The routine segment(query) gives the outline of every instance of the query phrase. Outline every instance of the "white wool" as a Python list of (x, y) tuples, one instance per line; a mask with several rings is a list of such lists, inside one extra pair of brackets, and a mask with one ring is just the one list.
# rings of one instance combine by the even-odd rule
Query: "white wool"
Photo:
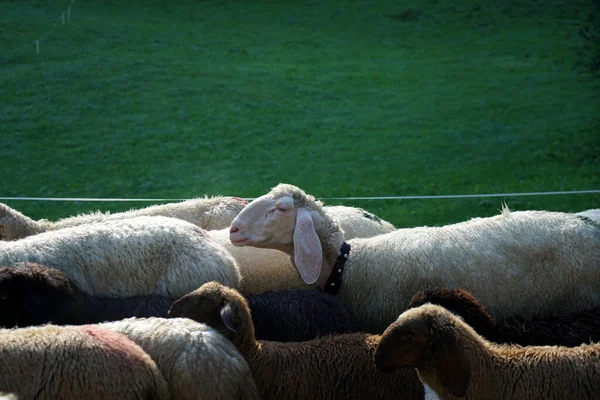
[(135, 218), (95, 223), (46, 232), (15, 241), (0, 241), (0, 265), (7, 266), (17, 262), (30, 261), (61, 270), (83, 290), (91, 294), (121, 297), (148, 294), (157, 294), (173, 297), (183, 296), (207, 282), (216, 280), (232, 287), (239, 287), (240, 276), (234, 259), (223, 247), (219, 245), (202, 229), (193, 224), (179, 219), (163, 217), (138, 217)]
[(258, 390), (245, 360), (232, 343), (208, 326), (185, 318), (129, 318), (121, 321), (98, 324), (103, 328), (124, 334), (143, 348), (155, 361), (167, 382), (173, 399), (185, 400), (216, 399), (220, 400), (233, 399), (259, 399)]
[[(257, 294), (267, 291), (279, 290), (289, 288), (314, 288), (315, 285), (305, 284), (296, 271), (289, 256), (277, 250), (251, 247), (237, 247), (231, 244), (229, 237), (229, 228), (209, 231), (215, 240), (232, 254), (238, 265), (242, 278), (241, 292), (245, 294)], [(346, 239), (358, 237), (370, 237), (394, 231), (395, 226), (360, 208), (341, 206), (323, 207), (326, 213), (340, 225)]]
[[(349, 306), (367, 331), (381, 333), (408, 305), (411, 298), (417, 291), (430, 287), (462, 288), (470, 292), (487, 306), (490, 313), (498, 318), (558, 315), (600, 306), (600, 225), (575, 214), (545, 211), (524, 211), (510, 212), (506, 206), (501, 214), (488, 218), (480, 218), (441, 227), (422, 227), (398, 230), (369, 238), (355, 238), (347, 241), (351, 247), (342, 278), (342, 286), (337, 296)], [(295, 220), (299, 213), (310, 214), (315, 228), (303, 229), (298, 237), (314, 236), (322, 249), (323, 259), (317, 283), (324, 287), (344, 240), (343, 232), (314, 199), (295, 186), (280, 184), (269, 193), (253, 201), (233, 221), (231, 238), (241, 244), (281, 250), (294, 257), (295, 263), (302, 262), (303, 251), (295, 249)], [(316, 268), (306, 262), (304, 267)]]

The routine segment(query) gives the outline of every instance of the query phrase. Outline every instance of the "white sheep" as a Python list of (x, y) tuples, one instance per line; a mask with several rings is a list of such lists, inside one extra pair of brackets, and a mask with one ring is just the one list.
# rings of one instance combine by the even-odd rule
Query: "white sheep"
[(82, 399), (123, 400), (153, 399), (158, 400), (168, 400), (170, 396), (165, 379), (154, 361), (135, 343), (123, 335), (94, 326), (64, 327), (46, 325), (41, 327), (36, 327), (0, 330), (0, 392), (9, 392), (24, 400), (31, 399), (49, 399), (78, 400)]
[[(244, 247), (234, 246), (229, 239), (229, 228), (218, 230), (208, 231), (217, 242), (228, 250), (236, 260), (242, 277), (242, 283), (241, 292), (245, 294), (258, 294), (263, 292), (291, 288), (314, 288), (315, 285), (306, 283), (300, 278), (293, 265), (291, 258), (286, 254), (276, 250), (266, 248)], [(344, 238), (349, 239), (359, 237), (370, 237), (394, 231), (395, 226), (360, 208), (343, 206), (326, 206), (322, 208), (326, 214), (337, 222), (344, 233)]]
[(173, 399), (182, 400), (197, 400), (204, 399), (219, 400), (240, 399), (257, 400), (261, 398), (246, 361), (231, 342), (210, 327), (185, 318), (129, 318), (120, 321), (98, 324), (99, 327), (124, 334), (143, 348), (156, 363), (166, 380)]
[(54, 222), (44, 219), (36, 221), (24, 215), (20, 212), (0, 202), (0, 240), (14, 240), (47, 231), (93, 223), (143, 216), (163, 216), (181, 219), (192, 223), (206, 230), (220, 229), (228, 227), (232, 220), (248, 202), (240, 198), (216, 196), (209, 198), (197, 198), (181, 202), (158, 205), (154, 205), (140, 209), (134, 209), (126, 212), (112, 213), (95, 212), (62, 219)]
[(186, 221), (165, 217), (138, 217), (90, 224), (46, 232), (15, 241), (0, 241), (0, 265), (5, 266), (24, 261), (33, 262), (61, 270), (83, 290), (91, 294), (121, 297), (149, 294), (158, 294), (173, 297), (180, 297), (209, 281), (216, 280), (237, 288), (241, 278), (235, 260), (223, 247), (218, 245), (204, 230)]
[(441, 400), (453, 400), (458, 398), (497, 400), (520, 400), (543, 399), (547, 400), (580, 399), (600, 399), (600, 344), (584, 344), (577, 347), (496, 345), (485, 340), (460, 318), (441, 306), (429, 304), (405, 311), (382, 335), (373, 358), (376, 366), (384, 371), (392, 371), (397, 368), (416, 367), (421, 380), (436, 392)]
[(251, 202), (233, 221), (230, 230), (230, 239), (234, 245), (278, 249), (293, 257), (295, 268), (306, 283), (316, 283), (322, 288), (339, 290), (338, 297), (350, 307), (366, 331), (381, 332), (407, 307), (413, 294), (427, 287), (462, 288), (469, 291), (488, 307), (489, 312), (498, 318), (511, 317), (527, 318), (579, 311), (600, 305), (600, 227), (588, 219), (572, 214), (543, 211), (510, 212), (507, 208), (500, 215), (489, 218), (475, 218), (465, 222), (441, 227), (425, 227), (402, 229), (375, 237), (349, 240), (345, 247), (343, 233), (336, 223), (323, 212), (321, 203), (293, 185), (280, 184), (269, 193)]
[[(229, 239), (229, 224), (248, 202), (234, 197), (214, 197), (216, 198), (190, 200), (185, 202), (153, 206), (138, 210), (113, 214), (87, 214), (51, 222), (46, 220), (34, 221), (15, 210), (0, 203), (0, 240), (13, 240), (46, 231), (84, 224), (144, 215), (162, 215), (186, 220), (210, 231), (215, 240), (229, 251), (237, 261), (243, 281), (242, 292), (246, 294), (257, 294), (267, 291), (289, 288), (310, 288), (315, 286), (305, 284), (296, 272), (289, 257), (281, 252), (269, 249), (241, 248), (233, 246)], [(328, 215), (338, 221), (347, 239), (358, 237), (369, 237), (393, 231), (395, 226), (360, 208), (343, 206), (324, 207)]]

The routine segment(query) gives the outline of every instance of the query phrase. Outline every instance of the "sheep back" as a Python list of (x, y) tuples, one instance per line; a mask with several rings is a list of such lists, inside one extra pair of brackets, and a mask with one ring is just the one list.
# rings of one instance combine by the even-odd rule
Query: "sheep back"
[(340, 228), (343, 230), (345, 239), (358, 238), (365, 238), (391, 232), (396, 229), (392, 224), (361, 208), (345, 206), (324, 206), (323, 210), (327, 215), (338, 223)]
[(155, 361), (165, 377), (173, 398), (178, 400), (221, 399), (260, 399), (258, 391), (245, 360), (231, 343), (212, 328), (188, 319), (180, 318), (165, 319), (161, 318), (129, 318), (121, 321), (99, 324), (100, 327), (124, 334), (143, 348)]
[(99, 222), (111, 221), (143, 216), (161, 216), (180, 219), (194, 224), (204, 229), (209, 230), (226, 228), (240, 211), (244, 208), (248, 202), (240, 198), (234, 197), (215, 196), (215, 197), (196, 198), (180, 202), (155, 205), (139, 209), (134, 209), (125, 212), (111, 213), (94, 212), (87, 214), (82, 214), (72, 217), (61, 219), (53, 223), (49, 223), (52, 229), (60, 229), (92, 223)]
[(323, 336), (335, 334), (359, 332), (360, 328), (358, 321), (345, 305), (335, 297), (319, 290), (289, 289), (285, 290), (267, 292), (257, 295), (247, 295), (246, 299), (251, 310), (251, 314), (254, 325), (256, 338), (260, 340), (270, 340), (284, 342), (298, 342), (311, 340)]
[(0, 240), (9, 241), (18, 239), (45, 231), (46, 229), (45, 225), (33, 220), (14, 209), (3, 203), (0, 203)]
[(9, 265), (16, 262), (33, 262), (61, 270), (83, 290), (91, 294), (106, 295), (121, 297), (154, 293), (177, 298), (193, 290), (207, 281), (216, 280), (237, 288), (241, 279), (235, 260), (223, 247), (219, 245), (202, 229), (188, 222), (173, 218), (161, 217), (138, 217), (134, 218), (86, 225), (46, 232), (12, 242), (0, 242), (0, 265)]
[(0, 391), (11, 392), (24, 399), (115, 399), (168, 399), (169, 395), (164, 378), (151, 358), (136, 344), (122, 335), (92, 326), (74, 327), (61, 327), (47, 325), (41, 327), (0, 330)]
[(489, 218), (477, 218), (461, 223), (435, 228), (424, 227), (405, 229), (367, 239), (353, 239), (348, 242), (352, 247), (345, 269), (342, 286), (337, 296), (350, 307), (365, 329), (370, 332), (381, 332), (407, 307), (413, 293), (428, 287), (464, 288), (478, 298), (496, 318), (504, 319), (510, 317), (528, 319), (537, 316), (541, 318), (594, 308), (600, 305), (600, 228), (596, 224), (572, 214), (542, 211), (504, 212), (504, 214)]
[(439, 305), (458, 315), (480, 335), (490, 341), (498, 343), (511, 343), (525, 346), (540, 345), (578, 346), (583, 343), (600, 341), (600, 308), (596, 308), (579, 312), (575, 312), (562, 316), (550, 316), (546, 318), (535, 317), (530, 320), (511, 318), (503, 320), (495, 320), (477, 300), (467, 291), (460, 289), (437, 288), (439, 289), (426, 289), (414, 295), (408, 307), (414, 308), (427, 303)]

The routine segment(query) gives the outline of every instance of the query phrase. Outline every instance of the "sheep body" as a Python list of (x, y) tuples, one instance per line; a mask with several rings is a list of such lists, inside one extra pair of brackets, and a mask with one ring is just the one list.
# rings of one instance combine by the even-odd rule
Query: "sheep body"
[(8, 265), (18, 262), (34, 262), (62, 270), (83, 290), (91, 294), (99, 294), (119, 297), (153, 293), (176, 297), (186, 294), (207, 281), (216, 280), (234, 287), (239, 286), (240, 276), (235, 261), (230, 254), (207, 235), (204, 230), (188, 222), (173, 218), (161, 217), (138, 217), (134, 218), (85, 225), (46, 232), (19, 240), (0, 242), (0, 265)]
[(128, 297), (113, 297), (92, 295), (83, 291), (65, 275), (63, 271), (33, 263), (21, 262), (0, 269), (0, 326), (6, 327), (42, 325), (48, 323), (63, 325), (78, 325), (118, 320), (129, 317), (148, 317), (152, 316), (165, 317), (174, 298), (157, 295), (144, 295)]
[[(10, 267), (0, 268), (0, 326), (9, 327), (39, 325), (50, 323), (62, 325), (71, 324), (76, 325), (118, 320), (130, 317), (166, 317), (173, 301), (186, 302), (192, 296), (187, 295), (179, 299), (156, 295), (151, 295), (117, 298), (91, 295), (81, 290), (61, 271), (32, 263), (19, 263)], [(253, 311), (252, 317), (255, 324), (257, 337), (263, 339), (286, 341), (302, 341), (333, 333), (356, 332), (360, 329), (357, 320), (337, 298), (318, 290), (289, 289), (280, 291), (266, 292), (256, 295), (247, 295), (247, 300)]]
[(324, 206), (323, 209), (326, 215), (338, 223), (339, 227), (344, 233), (345, 239), (374, 237), (378, 235), (395, 231), (396, 229), (394, 225), (361, 208), (345, 206)]
[[(271, 340), (283, 342), (298, 342), (311, 340), (323, 336), (334, 334), (360, 332), (360, 326), (355, 316), (350, 312), (346, 306), (335, 297), (319, 290), (285, 289), (285, 290), (266, 292), (256, 295), (246, 295), (246, 302), (252, 311), (251, 316), (256, 338), (262, 340)], [(202, 287), (173, 302), (171, 310), (193, 309), (202, 297)]]
[(470, 326), (441, 306), (427, 304), (404, 312), (383, 334), (374, 356), (376, 367), (386, 370), (403, 367), (416, 367), (421, 380), (432, 388), (442, 400), (459, 399), (499, 399), (528, 400), (537, 398), (550, 399), (597, 399), (600, 385), (600, 344), (582, 345), (577, 347), (537, 346), (525, 347), (493, 344), (480, 337)]
[(175, 317), (184, 317), (207, 323), (233, 342), (244, 356), (250, 368), (263, 399), (363, 399), (367, 398), (388, 399), (423, 399), (424, 389), (413, 370), (401, 370), (391, 374), (382, 374), (373, 367), (372, 356), (380, 336), (360, 333), (336, 335), (299, 343), (286, 343), (256, 340), (248, 304), (238, 292), (215, 282), (211, 282), (204, 285), (194, 293), (197, 301), (193, 304), (174, 304), (169, 314)]
[[(264, 292), (292, 288), (314, 288), (315, 285), (307, 284), (299, 277), (289, 256), (279, 251), (265, 248), (245, 247), (234, 246), (229, 239), (229, 228), (218, 230), (213, 230), (209, 232), (217, 242), (228, 250), (236, 260), (242, 277), (241, 293), (246, 294), (256, 294)], [(349, 239), (359, 237), (370, 237), (394, 231), (395, 227), (390, 223), (360, 208), (343, 206), (324, 206), (324, 212), (339, 224), (344, 233), (344, 238)]]
[[(509, 212), (506, 208), (501, 215), (488, 218), (475, 218), (465, 222), (439, 227), (423, 227), (403, 229), (369, 238), (356, 238), (347, 241), (351, 249), (343, 274), (342, 286), (337, 295), (356, 314), (364, 330), (381, 333), (408, 305), (412, 293), (427, 287), (462, 287), (475, 295), (499, 318), (511, 317), (527, 318), (585, 310), (600, 305), (600, 227), (588, 219), (573, 214), (544, 211)], [(230, 239), (234, 245), (274, 248), (285, 252), (294, 259), (294, 264), (300, 275), (305, 275), (305, 281), (314, 279), (324, 288), (345, 238), (336, 223), (323, 212), (321, 204), (295, 186), (280, 184), (269, 193), (253, 201), (232, 222)]]
[(408, 307), (414, 308), (427, 303), (437, 304), (449, 310), (458, 315), (480, 335), (490, 341), (498, 343), (511, 343), (525, 346), (530, 345), (543, 345), (578, 346), (584, 343), (600, 341), (600, 308), (575, 312), (562, 316), (550, 316), (544, 319), (536, 318), (529, 320), (524, 320), (513, 318), (496, 321), (477, 300), (467, 290), (440, 288), (424, 290), (414, 295)]
[(156, 363), (166, 380), (173, 399), (186, 400), (214, 399), (218, 400), (249, 399), (260, 399), (257, 388), (245, 360), (231, 343), (212, 328), (188, 319), (180, 318), (167, 319), (161, 318), (130, 318), (120, 321), (98, 324), (99, 327), (124, 334), (144, 349)]
[(124, 336), (93, 326), (71, 327), (61, 327), (48, 325), (41, 327), (0, 330), (0, 391), (12, 392), (20, 399), (95, 399), (109, 400), (168, 399), (169, 395), (166, 383), (155, 363), (139, 346)]
[(187, 221), (207, 230), (226, 228), (248, 202), (240, 198), (217, 196), (209, 198), (196, 198), (181, 202), (158, 205), (154, 205), (140, 209), (134, 209), (125, 212), (113, 213), (92, 212), (58, 220), (54, 222), (43, 219), (38, 221), (33, 220), (7, 205), (0, 203), (0, 240), (12, 240), (19, 239), (46, 231), (78, 226), (86, 224), (144, 216), (162, 216), (176, 218)]

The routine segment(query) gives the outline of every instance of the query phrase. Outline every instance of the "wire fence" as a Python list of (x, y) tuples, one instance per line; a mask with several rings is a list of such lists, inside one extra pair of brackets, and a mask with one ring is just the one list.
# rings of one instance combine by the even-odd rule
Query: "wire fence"
[[(369, 200), (380, 200), (449, 199), (474, 198), (515, 197), (538, 196), (570, 195), (587, 194), (595, 194), (600, 193), (600, 190), (573, 190), (567, 191), (529, 192), (507, 193), (471, 194), (427, 195), (387, 196), (366, 196), (344, 197), (324, 197), (320, 199), (325, 200), (356, 201)], [(71, 202), (165, 202), (184, 201), (189, 199), (175, 198), (98, 198), (76, 197), (0, 197), (0, 201), (38, 201)], [(19, 51), (29, 48), (35, 48), (36, 54), (40, 54), (41, 49), (40, 44), (48, 38), (56, 29), (69, 23), (71, 19), (71, 11), (75, 0), (71, 0), (69, 4), (63, 11), (51, 27), (44, 33), (36, 39), (22, 45), (4, 53), (3, 56), (7, 57)], [(249, 201), (254, 200), (254, 198), (243, 198)]]
[[(345, 197), (324, 197), (319, 199), (326, 200), (347, 200), (351, 201), (356, 200), (403, 200), (426, 199), (449, 199), (472, 198), (511, 197), (540, 196), (566, 195), (589, 194), (595, 194), (600, 193), (600, 190), (575, 190), (571, 191), (526, 192), (508, 193), (474, 194), (434, 195), (383, 196)], [(97, 198), (75, 197), (0, 197), (0, 200), (7, 201), (63, 201), (72, 202), (76, 201), (81, 202), (165, 202), (184, 201), (190, 199), (176, 198)], [(254, 200), (254, 198), (242, 198), (248, 201)]]
[(60, 15), (55, 21), (53, 25), (44, 33), (36, 39), (22, 45), (4, 53), (3, 55), (5, 59), (17, 52), (24, 50), (28, 48), (35, 49), (36, 54), (40, 54), (41, 48), (41, 43), (47, 39), (58, 27), (63, 26), (70, 22), (71, 18), (71, 13), (72, 7), (76, 0), (71, 0), (70, 4), (64, 9)]

